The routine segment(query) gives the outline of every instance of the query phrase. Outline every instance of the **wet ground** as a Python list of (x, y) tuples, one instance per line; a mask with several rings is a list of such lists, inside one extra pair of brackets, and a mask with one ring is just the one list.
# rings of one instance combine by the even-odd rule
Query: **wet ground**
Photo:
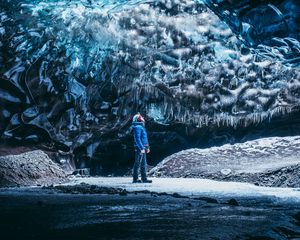
[(252, 197), (237, 197), (235, 202), (228, 197), (204, 198), (197, 196), (191, 196), (183, 198), (178, 195), (160, 195), (153, 192), (145, 193), (109, 194), (83, 194), (79, 192), (63, 193), (53, 188), (42, 189), (38, 188), (28, 188), (26, 189), (1, 189), (0, 194), (0, 225), (1, 239), (89, 239), (223, 239), (300, 239), (300, 229), (297, 215), (300, 211), (300, 204), (293, 201), (277, 201), (275, 197), (270, 196)]

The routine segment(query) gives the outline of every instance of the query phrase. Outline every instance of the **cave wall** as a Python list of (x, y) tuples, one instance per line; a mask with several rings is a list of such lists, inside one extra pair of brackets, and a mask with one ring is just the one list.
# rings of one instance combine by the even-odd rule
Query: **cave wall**
[[(214, 13), (203, 4), (188, 0), (180, 1), (170, 1), (140, 2), (132, 7), (126, 7), (120, 3), (116, 5), (104, 5), (97, 1), (2, 1), (0, 9), (1, 14), (0, 35), (0, 133), (2, 142), (19, 145), (27, 144), (70, 153), (77, 168), (91, 167), (94, 174), (126, 171), (133, 163), (133, 141), (130, 129), (132, 116), (139, 110), (146, 118), (152, 152), (148, 162), (153, 165), (168, 155), (188, 147), (206, 147), (266, 136), (298, 134), (300, 80), (299, 69), (272, 54), (277, 49), (270, 45), (265, 45), (264, 56), (259, 51), (260, 45), (251, 44), (232, 27), (230, 21), (213, 8)], [(296, 38), (294, 44), (284, 47), (295, 52)], [(218, 9), (228, 9), (226, 4)], [(252, 6), (253, 12), (259, 6)], [(286, 43), (286, 36), (280, 36)]]

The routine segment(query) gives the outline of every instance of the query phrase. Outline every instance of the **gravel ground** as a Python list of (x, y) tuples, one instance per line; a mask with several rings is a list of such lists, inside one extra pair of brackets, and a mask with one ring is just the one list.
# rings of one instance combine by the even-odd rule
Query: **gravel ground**
[(40, 150), (23, 153), (17, 155), (12, 155), (4, 156), (0, 157), (0, 187), (24, 186), (33, 185), (45, 185), (62, 182), (66, 181), (66, 176), (65, 172), (61, 169), (59, 165), (54, 162), (49, 158), (47, 154)]
[(262, 186), (287, 187), (300, 187), (300, 137), (269, 137), (232, 145), (228, 144), (218, 147), (214, 147), (206, 149), (189, 149), (174, 154), (166, 158), (154, 168), (150, 170), (150, 175), (158, 177), (195, 178), (204, 178), (225, 181), (233, 181), (253, 183)]

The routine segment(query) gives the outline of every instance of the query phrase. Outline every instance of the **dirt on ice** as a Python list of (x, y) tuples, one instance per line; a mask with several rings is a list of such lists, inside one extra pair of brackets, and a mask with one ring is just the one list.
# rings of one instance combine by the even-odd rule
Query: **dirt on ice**
[(204, 178), (225, 181), (233, 181), (253, 183), (260, 186), (289, 187), (300, 187), (300, 136), (296, 137), (277, 137), (265, 138), (232, 145), (228, 144), (220, 147), (214, 147), (206, 149), (189, 149), (174, 154), (166, 158), (149, 172), (151, 176), (160, 177), (193, 178)]
[(56, 163), (49, 158), (47, 154), (40, 150), (33, 151), (22, 153), (18, 155), (9, 155), (0, 157), (0, 187), (5, 187), (37, 185), (46, 185), (63, 182), (67, 180), (66, 174), (62, 168)]

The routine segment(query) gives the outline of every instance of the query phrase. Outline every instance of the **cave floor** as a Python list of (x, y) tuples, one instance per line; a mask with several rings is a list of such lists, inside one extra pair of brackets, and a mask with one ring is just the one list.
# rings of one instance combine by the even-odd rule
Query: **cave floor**
[[(127, 194), (83, 194), (79, 192), (65, 193), (58, 191), (54, 188), (33, 187), (0, 189), (0, 225), (1, 239), (92, 239), (218, 239), (222, 240), (237, 239), (300, 239), (300, 198), (298, 189), (274, 188), (265, 188), (243, 183), (222, 183), (209, 180), (193, 179), (153, 179), (153, 184), (131, 184), (131, 178), (76, 178), (70, 183), (62, 186), (89, 186), (93, 184), (110, 188), (123, 188), (127, 190)], [(172, 195), (161, 195), (162, 192), (167, 192)], [(228, 202), (234, 198), (237, 204)], [(179, 195), (173, 195), (174, 191)], [(87, 184), (79, 184), (83, 182)]]
[(215, 180), (193, 178), (149, 178), (154, 181), (151, 184), (139, 183), (132, 184), (132, 178), (128, 177), (84, 177), (82, 178), (74, 178), (69, 182), (65, 184), (60, 184), (65, 186), (83, 183), (100, 186), (118, 188), (123, 188), (129, 191), (144, 191), (144, 190), (156, 192), (178, 193), (187, 196), (196, 196), (198, 195), (203, 196), (224, 198), (233, 197), (270, 197), (274, 199), (274, 201), (281, 202), (291, 202), (300, 203), (300, 188), (259, 187), (249, 183), (213, 181)]

